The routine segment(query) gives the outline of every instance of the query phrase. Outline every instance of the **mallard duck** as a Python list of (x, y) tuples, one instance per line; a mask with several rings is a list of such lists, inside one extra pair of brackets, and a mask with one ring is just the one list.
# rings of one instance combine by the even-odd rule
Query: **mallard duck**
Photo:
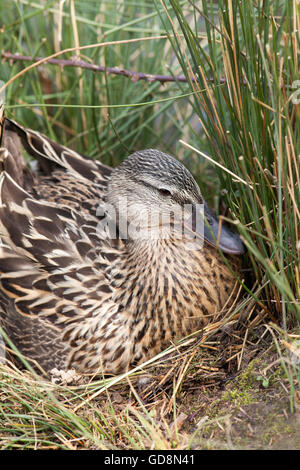
[[(200, 329), (215, 318), (232, 296), (236, 280), (234, 273), (228, 266), (216, 245), (230, 258), (243, 252), (243, 245), (239, 237), (223, 225), (220, 231), (218, 221), (206, 205), (195, 179), (182, 163), (161, 151), (149, 149), (135, 152), (114, 169), (54, 142), (37, 132), (25, 128), (13, 121), (5, 118), (2, 145), (0, 152), (0, 239), (0, 323), (21, 353), (48, 373), (54, 368), (64, 370), (73, 368), (79, 372), (117, 374), (155, 355), (175, 340)], [(195, 222), (195, 213), (202, 203), (207, 221), (200, 235)], [(163, 217), (180, 212), (186, 205), (191, 208), (181, 224), (174, 216), (166, 225)], [(118, 222), (116, 227), (109, 223), (111, 219), (108, 208), (113, 208)], [(36, 162), (29, 168), (23, 155), (25, 150)], [(158, 217), (148, 218), (150, 212)], [(128, 230), (133, 223), (134, 231)]]

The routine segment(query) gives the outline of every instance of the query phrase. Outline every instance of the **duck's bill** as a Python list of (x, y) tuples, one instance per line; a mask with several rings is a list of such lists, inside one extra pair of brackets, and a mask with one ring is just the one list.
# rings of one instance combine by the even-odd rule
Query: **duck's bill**
[[(196, 206), (193, 209), (193, 215), (189, 220), (184, 223), (185, 227), (213, 247), (220, 248), (225, 253), (234, 255), (243, 254), (245, 251), (245, 247), (239, 235), (233, 232), (220, 220), (215, 216), (205, 202), (204, 204), (204, 208), (200, 217), (200, 221), (202, 218), (203, 223), (195, 223), (196, 220), (199, 220), (199, 214), (195, 212), (199, 210)], [(204, 218), (202, 217), (204, 212)]]

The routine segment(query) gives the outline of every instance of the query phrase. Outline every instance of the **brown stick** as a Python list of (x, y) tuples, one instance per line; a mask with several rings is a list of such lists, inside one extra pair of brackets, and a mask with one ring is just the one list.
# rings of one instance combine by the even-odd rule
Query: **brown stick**
[[(140, 72), (135, 72), (128, 70), (123, 69), (116, 67), (107, 67), (89, 63), (75, 58), (70, 60), (66, 59), (49, 59), (43, 63), (48, 63), (61, 66), (62, 67), (68, 66), (81, 68), (91, 70), (95, 72), (102, 72), (114, 74), (124, 76), (129, 78), (133, 81), (145, 80), (151, 83), (155, 81), (158, 81), (162, 83), (179, 81), (180, 82), (187, 82), (187, 78), (183, 75), (179, 75), (175, 77), (170, 75), (166, 75), (148, 74)], [(43, 59), (40, 57), (36, 57), (20, 55), (2, 51), (1, 55), (5, 59), (16, 61), (28, 61), (37, 62)], [(221, 78), (219, 83), (225, 83), (225, 79)], [(208, 80), (213, 82), (213, 79)]]

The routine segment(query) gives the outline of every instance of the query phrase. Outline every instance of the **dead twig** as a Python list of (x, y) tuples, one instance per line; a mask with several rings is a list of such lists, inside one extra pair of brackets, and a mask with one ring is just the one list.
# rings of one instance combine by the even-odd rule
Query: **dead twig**
[[(2, 51), (1, 56), (5, 59), (13, 61), (22, 61), (37, 62), (44, 61), (42, 62), (60, 66), (61, 67), (77, 67), (97, 72), (107, 73), (111, 74), (124, 76), (129, 78), (134, 82), (141, 80), (144, 80), (150, 83), (157, 81), (161, 83), (172, 82), (187, 82), (187, 77), (183, 75), (174, 76), (170, 75), (153, 74), (149, 74), (141, 72), (137, 72), (124, 69), (117, 67), (108, 67), (86, 62), (78, 58), (66, 59), (45, 58), (28, 56)], [(226, 81), (225, 77), (219, 80), (219, 84), (224, 84)], [(214, 81), (213, 77), (205, 79), (210, 82)]]

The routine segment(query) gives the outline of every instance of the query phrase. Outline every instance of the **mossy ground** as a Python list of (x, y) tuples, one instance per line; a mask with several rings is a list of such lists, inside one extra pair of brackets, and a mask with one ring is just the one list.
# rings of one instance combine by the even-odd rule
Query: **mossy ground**
[[(291, 413), (290, 398), (287, 392), (288, 385), (281, 365), (276, 361), (276, 354), (272, 348), (261, 354), (259, 358), (251, 360), (242, 371), (233, 377), (208, 387), (203, 386), (197, 393), (187, 390), (180, 409), (178, 400), (179, 411), (183, 412), (186, 408), (186, 403), (193, 403), (194, 412), (190, 421), (186, 426), (186, 432), (194, 434), (190, 448), (223, 449), (300, 449), (300, 411)], [(275, 363), (265, 375), (264, 371), (271, 363)]]

